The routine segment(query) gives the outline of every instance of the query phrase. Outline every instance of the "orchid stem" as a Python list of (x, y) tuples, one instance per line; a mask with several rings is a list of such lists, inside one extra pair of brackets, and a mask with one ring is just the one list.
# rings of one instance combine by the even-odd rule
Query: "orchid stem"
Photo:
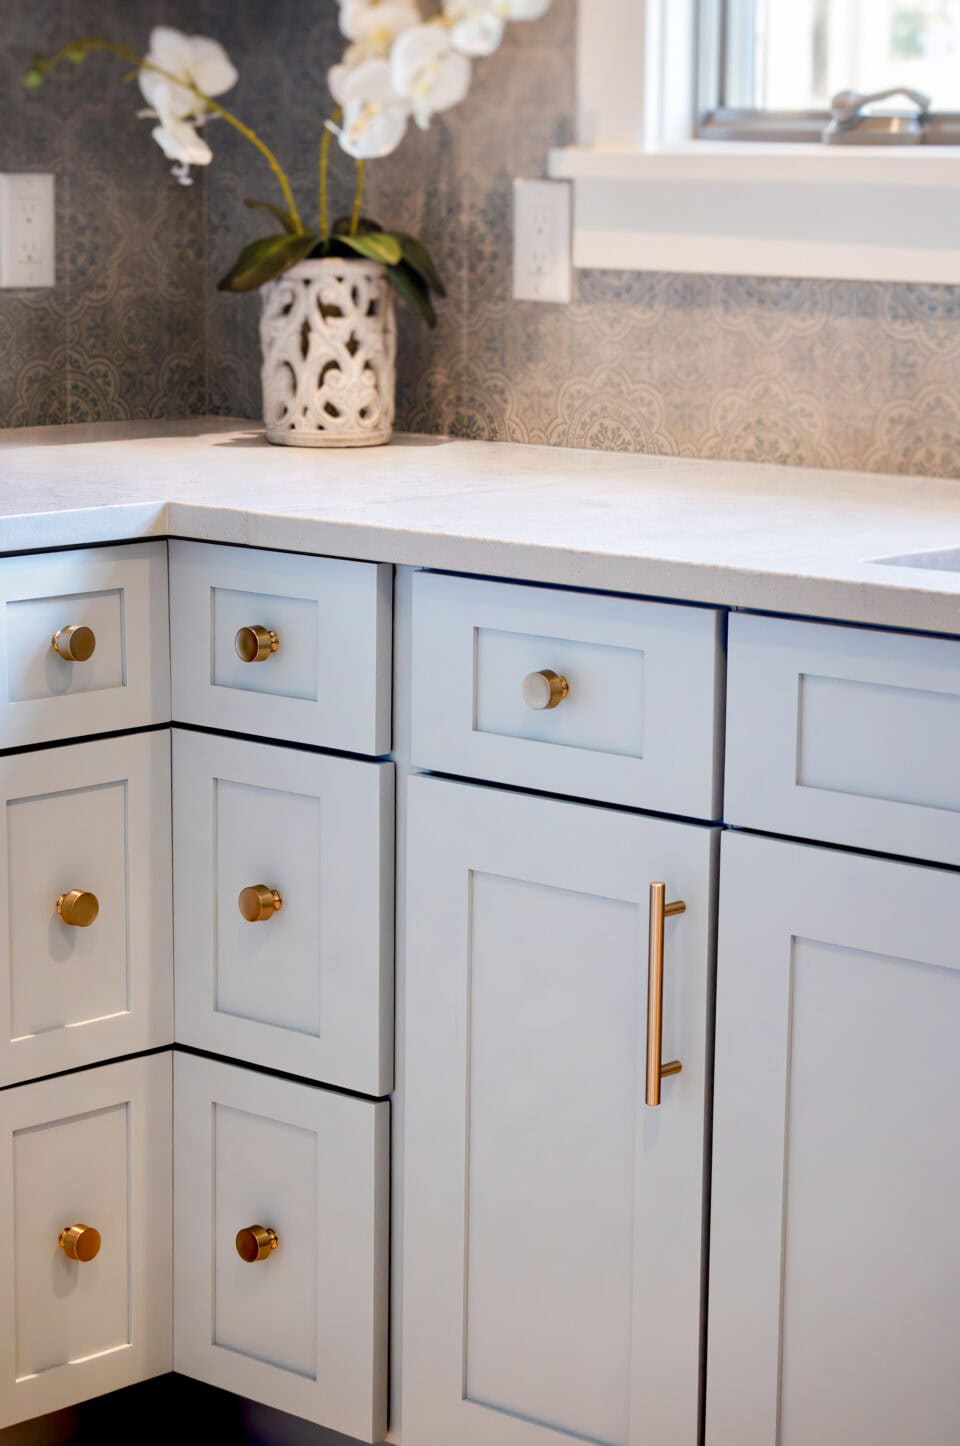
[(356, 187), (350, 224), (350, 236), (356, 236), (358, 231), (364, 190), (366, 164), (363, 159), (358, 159), (356, 163)]
[(130, 47), (98, 37), (80, 37), (68, 43), (49, 57), (38, 57), (32, 68), (42, 77), (58, 65), (69, 59), (79, 61), (92, 51), (103, 51), (116, 55), (143, 70), (152, 72), (188, 91), (237, 131), (264, 156), (277, 179), (297, 234), (305, 234), (305, 229), (297, 207), (289, 180), (274, 153), (256, 132), (218, 102), (190, 82), (154, 64)]
[(329, 125), (338, 123), (342, 115), (342, 108), (338, 107), (330, 118), (330, 123), (324, 126), (320, 147), (319, 166), (319, 226), (321, 239), (325, 241), (329, 236), (328, 215), (328, 178), (329, 156), (332, 134)]

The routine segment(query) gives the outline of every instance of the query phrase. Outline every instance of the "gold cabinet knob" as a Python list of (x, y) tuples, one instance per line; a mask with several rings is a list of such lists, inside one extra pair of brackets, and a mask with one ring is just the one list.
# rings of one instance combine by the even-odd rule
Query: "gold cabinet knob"
[(237, 1253), (245, 1263), (255, 1263), (268, 1258), (278, 1248), (279, 1240), (276, 1230), (256, 1224), (242, 1229), (236, 1235), (235, 1242)]
[(101, 1249), (101, 1234), (96, 1228), (83, 1224), (75, 1224), (61, 1229), (58, 1239), (59, 1245), (70, 1259), (85, 1263), (94, 1259)]
[(566, 678), (549, 669), (545, 669), (525, 675), (521, 687), (523, 700), (527, 707), (537, 710), (555, 709), (569, 694), (569, 684)]
[(65, 923), (74, 927), (87, 927), (97, 919), (99, 912), (99, 902), (96, 895), (88, 891), (74, 889), (59, 896), (56, 901), (56, 910)]
[(58, 630), (52, 637), (52, 648), (64, 659), (74, 662), (84, 662), (90, 659), (95, 652), (96, 642), (94, 631), (87, 625), (71, 625)]
[(282, 898), (279, 891), (263, 884), (245, 887), (240, 893), (238, 899), (239, 910), (244, 919), (250, 922), (269, 921), (282, 907)]
[(239, 628), (235, 637), (235, 645), (236, 653), (243, 662), (252, 663), (264, 661), (279, 649), (279, 639), (277, 633), (258, 625)]

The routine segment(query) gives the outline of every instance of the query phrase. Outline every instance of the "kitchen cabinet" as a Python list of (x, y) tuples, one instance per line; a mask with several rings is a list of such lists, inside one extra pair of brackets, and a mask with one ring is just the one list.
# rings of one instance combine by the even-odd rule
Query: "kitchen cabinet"
[[(413, 1446), (543, 1446), (572, 1438), (630, 1446), (651, 1442), (693, 1446), (697, 1442), (704, 1137), (716, 830), (623, 812), (418, 777), (409, 786), (405, 1042), (403, 1436)], [(668, 902), (684, 901), (686, 911), (660, 920), (665, 946), (663, 999), (647, 991), (650, 884), (666, 882)], [(644, 1102), (653, 1081), (646, 1059), (648, 1024), (658, 1025), (661, 1006), (663, 1061), (679, 1060), (682, 1070), (663, 1079), (660, 1107)]]
[(386, 1428), (389, 1104), (350, 1097), (206, 1059), (177, 1055), (175, 1077), (176, 1370), (370, 1442), (380, 1441)]
[(163, 1053), (8, 1089), (0, 1094), (0, 1233), (4, 1242), (4, 1309), (0, 1325), (0, 1427), (51, 1411), (172, 1369), (172, 1251), (171, 1060)]
[(718, 965), (706, 1446), (904, 1446), (942, 1446), (960, 1439), (960, 1390), (955, 1362), (960, 1328), (960, 1255), (955, 1244), (960, 1203), (960, 1054), (960, 958), (956, 942), (960, 881), (956, 872), (729, 832), (723, 839)]

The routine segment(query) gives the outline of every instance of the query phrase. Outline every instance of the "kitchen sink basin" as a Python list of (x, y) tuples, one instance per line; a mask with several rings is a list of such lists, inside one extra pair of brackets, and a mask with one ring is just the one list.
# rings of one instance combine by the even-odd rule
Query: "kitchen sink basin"
[(944, 549), (871, 559), (871, 563), (936, 571), (960, 572), (960, 546)]

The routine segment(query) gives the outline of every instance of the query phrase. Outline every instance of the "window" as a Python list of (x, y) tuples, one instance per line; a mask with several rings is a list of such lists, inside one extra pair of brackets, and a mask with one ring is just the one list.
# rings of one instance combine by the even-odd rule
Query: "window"
[(928, 143), (955, 144), (960, 135), (960, 0), (700, 0), (700, 136), (725, 139), (817, 140), (829, 115), (832, 96), (845, 89), (865, 94), (900, 87), (915, 89), (931, 98), (934, 117), (924, 136)]
[[(547, 173), (573, 185), (573, 256), (576, 267), (741, 275), (960, 284), (960, 0), (577, 0), (577, 143), (550, 152)], [(842, 90), (870, 93), (903, 85), (921, 90), (932, 99), (934, 119), (919, 134), (928, 144), (823, 144), (832, 96)], [(862, 128), (888, 137), (882, 117)], [(902, 126), (913, 141), (917, 127)]]

